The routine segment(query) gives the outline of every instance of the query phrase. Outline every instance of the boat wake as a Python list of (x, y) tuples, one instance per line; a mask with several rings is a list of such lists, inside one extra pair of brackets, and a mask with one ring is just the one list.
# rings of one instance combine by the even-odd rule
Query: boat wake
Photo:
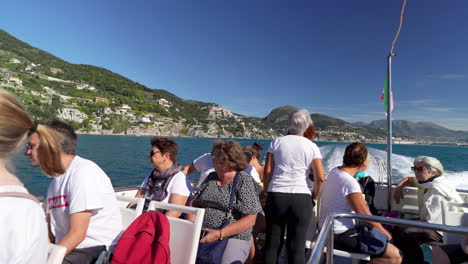
[[(371, 162), (368, 169), (366, 171), (366, 175), (371, 176), (376, 182), (387, 181), (386, 172), (386, 168), (387, 164), (386, 159), (386, 151), (368, 147), (368, 150), (371, 156)], [(346, 146), (342, 144), (333, 144), (319, 147), (323, 158), (323, 164), (326, 176), (334, 167), (342, 165), (342, 160)], [(398, 183), (403, 178), (409, 176), (414, 176), (414, 175), (410, 168), (413, 166), (413, 161), (415, 157), (410, 157), (396, 154), (392, 154), (392, 166), (393, 164), (392, 173), (392, 183)], [(450, 184), (457, 189), (468, 189), (468, 181), (465, 180), (468, 178), (468, 171), (457, 172), (449, 171), (445, 171), (445, 175), (448, 179)]]

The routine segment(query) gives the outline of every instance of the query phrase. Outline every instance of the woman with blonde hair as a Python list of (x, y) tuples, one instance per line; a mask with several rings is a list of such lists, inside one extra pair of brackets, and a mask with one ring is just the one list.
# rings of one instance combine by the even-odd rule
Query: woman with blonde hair
[(0, 263), (45, 263), (47, 258), (48, 236), (44, 213), (34, 196), (30, 195), (22, 183), (12, 172), (9, 160), (20, 150), (31, 131), (37, 132), (43, 138), (44, 144), (37, 150), (41, 153), (39, 162), (43, 170), (49, 175), (61, 175), (63, 171), (58, 154), (60, 150), (60, 136), (46, 127), (34, 122), (23, 106), (7, 91), (0, 89), (0, 206), (1, 210), (0, 221), (2, 228), (0, 228)]

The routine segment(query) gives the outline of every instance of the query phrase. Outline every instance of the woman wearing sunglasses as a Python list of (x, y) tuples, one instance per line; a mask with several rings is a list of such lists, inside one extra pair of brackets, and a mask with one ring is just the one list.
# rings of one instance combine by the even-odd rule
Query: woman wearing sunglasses
[[(154, 137), (151, 141), (152, 148), (149, 154), (150, 163), (154, 168), (145, 179), (137, 192), (136, 197), (144, 197), (149, 200), (152, 200), (179, 205), (186, 205), (190, 192), (190, 183), (186, 180), (186, 176), (182, 171), (183, 167), (176, 159), (178, 151), (178, 145), (173, 139)], [(176, 217), (176, 218), (180, 217), (181, 213), (176, 211), (167, 211), (166, 216)]]
[[(444, 172), (444, 168), (439, 160), (435, 158), (426, 156), (419, 156), (414, 161), (414, 166), (411, 168), (415, 175), (415, 177), (410, 176), (403, 179), (396, 188), (394, 194), (394, 199), (398, 204), (404, 196), (403, 188), (409, 186), (418, 188), (418, 199), (420, 211), (420, 221), (431, 223), (442, 224), (441, 214), (442, 216), (441, 201), (462, 203), (463, 201), (454, 188), (449, 185), (446, 178), (443, 176)], [(395, 244), (404, 254), (403, 263), (424, 263), (424, 257), (420, 244), (433, 241), (438, 242), (442, 242), (443, 238), (442, 234), (438, 231), (409, 227), (397, 227), (392, 231)]]

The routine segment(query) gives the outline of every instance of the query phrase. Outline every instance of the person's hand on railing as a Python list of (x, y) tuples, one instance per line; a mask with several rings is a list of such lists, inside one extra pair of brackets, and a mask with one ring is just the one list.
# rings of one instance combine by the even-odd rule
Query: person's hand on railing
[(401, 186), (397, 186), (395, 189), (393, 196), (393, 197), (395, 200), (398, 205), (403, 198), (404, 200), (404, 195), (403, 188), (405, 187)]

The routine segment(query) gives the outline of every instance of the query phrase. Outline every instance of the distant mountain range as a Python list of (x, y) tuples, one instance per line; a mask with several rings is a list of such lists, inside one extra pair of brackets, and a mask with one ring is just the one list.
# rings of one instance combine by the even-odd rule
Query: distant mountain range
[[(435, 124), (431, 122), (412, 122), (404, 120), (393, 120), (392, 125), (393, 131), (401, 135), (409, 136), (419, 138), (431, 139), (435, 141), (439, 141), (443, 140), (450, 141), (456, 140), (457, 141), (468, 141), (468, 131), (459, 131), (451, 130), (445, 127)], [(360, 124), (361, 126), (385, 129), (387, 128), (387, 121), (385, 120), (372, 121), (372, 122), (368, 124)]]
[[(299, 108), (292, 106), (285, 106), (274, 109), (264, 118), (251, 117), (233, 113), (217, 104), (183, 99), (165, 90), (159, 89), (151, 89), (116, 73), (96, 66), (70, 63), (21, 41), (0, 29), (0, 87), (16, 94), (32, 115), (39, 121), (51, 119), (56, 117), (67, 120), (77, 129), (84, 133), (109, 134), (145, 134), (167, 136), (270, 138), (286, 133), (288, 115)], [(319, 131), (317, 135), (319, 140), (342, 141), (383, 141), (386, 135), (386, 121), (375, 121), (369, 124), (359, 123), (352, 124), (343, 120), (317, 113), (310, 115)], [(430, 138), (450, 141), (461, 140), (468, 141), (468, 132), (450, 130), (432, 123), (415, 123), (399, 120), (394, 122), (394, 131), (396, 135), (417, 138)]]

